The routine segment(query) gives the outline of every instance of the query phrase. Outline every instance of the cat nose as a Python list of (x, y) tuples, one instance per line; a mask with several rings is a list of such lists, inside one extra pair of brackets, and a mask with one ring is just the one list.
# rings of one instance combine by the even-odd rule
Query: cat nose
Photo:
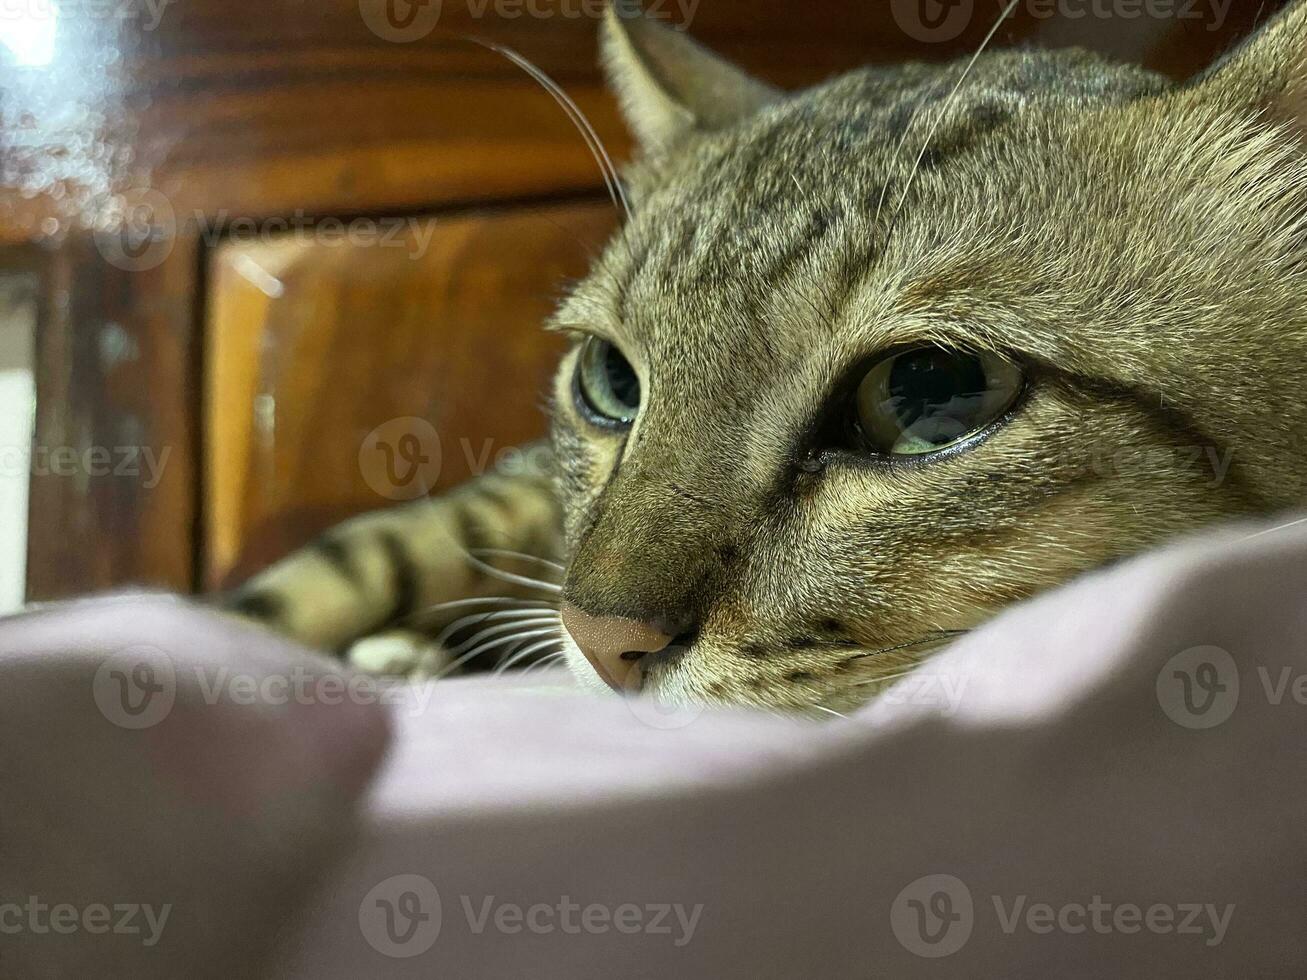
[(638, 663), (645, 655), (663, 650), (672, 643), (673, 635), (654, 622), (622, 617), (592, 615), (565, 601), (561, 608), (562, 623), (601, 678), (616, 691), (629, 691), (637, 689), (641, 675), (636, 669)]

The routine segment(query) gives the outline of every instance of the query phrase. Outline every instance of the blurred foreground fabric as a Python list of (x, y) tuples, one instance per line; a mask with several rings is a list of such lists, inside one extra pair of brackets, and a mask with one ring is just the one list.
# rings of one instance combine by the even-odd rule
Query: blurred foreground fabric
[(318, 656), (164, 596), (118, 597), (47, 608), (0, 622), (0, 977), (538, 978), (1063, 977), (1298, 977), (1307, 975), (1307, 882), (1307, 778), (1307, 523), (1278, 523), (1229, 529), (1098, 574), (1006, 613), (848, 719), (798, 720), (739, 710), (704, 710), (581, 695), (560, 674), (462, 680), (403, 689), (348, 675)]

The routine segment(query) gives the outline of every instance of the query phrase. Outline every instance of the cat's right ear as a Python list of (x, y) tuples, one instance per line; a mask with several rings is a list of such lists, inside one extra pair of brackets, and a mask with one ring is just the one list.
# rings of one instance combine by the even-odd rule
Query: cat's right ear
[(1295, 0), (1255, 34), (1223, 59), (1199, 80), (1199, 85), (1240, 107), (1254, 108), (1295, 127), (1307, 138), (1307, 0)]
[(620, 100), (629, 127), (646, 153), (663, 154), (691, 131), (717, 129), (748, 116), (781, 97), (782, 93), (720, 58), (679, 31), (666, 27), (645, 16), (637, 0), (610, 0), (605, 19), (602, 44), (604, 62), (609, 81)]

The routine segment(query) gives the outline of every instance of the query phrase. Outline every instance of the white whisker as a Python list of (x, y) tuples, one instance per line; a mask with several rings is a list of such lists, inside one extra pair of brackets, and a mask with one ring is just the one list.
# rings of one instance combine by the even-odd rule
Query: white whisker
[(450, 654), (458, 654), (481, 642), (492, 638), (508, 635), (507, 639), (495, 640), (496, 644), (512, 642), (512, 633), (516, 630), (529, 627), (544, 626), (558, 626), (558, 618), (550, 616), (519, 621), (491, 627), (479, 631), (467, 640), (450, 650)]
[(448, 676), (463, 665), (486, 651), (505, 644), (509, 644), (515, 641), (523, 642), (545, 635), (552, 631), (543, 629), (520, 636), (503, 639), (497, 638), (475, 647), (459, 656), (434, 677), (435, 681)]
[(844, 720), (848, 720), (848, 716), (821, 705), (815, 704), (811, 706), (813, 709)]
[(606, 186), (615, 206), (620, 208), (626, 218), (630, 220), (632, 215), (622, 182), (610, 155), (590, 122), (573, 100), (544, 71), (510, 48), (479, 37), (464, 36), (469, 40), (500, 54), (527, 73), (551, 95), (568, 116), (581, 134), (601, 170)]
[(496, 603), (510, 604), (514, 606), (520, 606), (525, 604), (540, 605), (547, 605), (546, 600), (530, 600), (511, 597), (480, 597), (455, 600), (441, 603), (428, 607), (421, 611), (426, 612), (443, 611), (466, 607)]
[(494, 672), (496, 676), (502, 674), (516, 664), (526, 659), (533, 654), (541, 650), (547, 649), (551, 646), (562, 642), (560, 638), (555, 636), (534, 644), (504, 660), (501, 664), (497, 666)]
[(918, 664), (906, 670), (858, 682), (855, 686), (868, 686), (874, 684), (883, 684), (895, 681), (904, 677), (908, 676), (916, 671), (920, 665)]
[(464, 608), (472, 608), (480, 606), (495, 605), (511, 609), (520, 609), (537, 608), (542, 610), (554, 608), (553, 604), (543, 599), (521, 599), (509, 597), (483, 597), (463, 599), (440, 603), (418, 610), (399, 621), (399, 625), (411, 625), (431, 619), (438, 619), (440, 613)]
[(1307, 522), (1307, 518), (1303, 518), (1284, 524), (1257, 532), (1240, 540), (1244, 541), (1248, 541), (1295, 527)]
[(524, 669), (523, 674), (529, 673), (533, 671), (553, 666), (566, 661), (566, 654), (563, 650), (545, 657)]
[(476, 556), (484, 555), (510, 557), (523, 560), (545, 566), (562, 573), (566, 571), (565, 566), (558, 562), (546, 558), (508, 549), (486, 548), (482, 549), (470, 549), (469, 553)]
[(465, 558), (472, 566), (485, 574), (503, 581), (556, 594), (561, 593), (562, 589), (560, 585), (504, 571), (482, 561), (470, 553), (464, 552)]
[(953, 89), (936, 116), (913, 166), (896, 210), (894, 220), (895, 224), (911, 189), (930, 144), (952, 105), (960, 89), (987, 48), (1017, 6), (1020, 0), (1009, 0), (1009, 2), (967, 65)]
[[(931, 93), (937, 90), (937, 84), (932, 84), (917, 101), (909, 118), (904, 125), (904, 130), (896, 144), (893, 159), (897, 159), (912, 132), (922, 108)], [(883, 207), (890, 185), (890, 181), (886, 180), (882, 187), (872, 225), (873, 230), (879, 226), (879, 222)]]
[(544, 617), (554, 611), (546, 607), (539, 609), (527, 609), (511, 611), (480, 613), (460, 618), (445, 628), (436, 638), (435, 642), (439, 645), (443, 645), (460, 630), (476, 624), (490, 624), (498, 622), (508, 622), (530, 620)]

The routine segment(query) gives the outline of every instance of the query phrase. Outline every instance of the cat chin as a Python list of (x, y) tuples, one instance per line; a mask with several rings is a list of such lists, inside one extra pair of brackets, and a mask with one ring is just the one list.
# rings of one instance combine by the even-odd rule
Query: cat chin
[[(676, 707), (680, 712), (701, 710), (708, 705), (728, 703), (722, 699), (703, 695), (695, 689), (695, 678), (684, 670), (657, 672), (641, 694), (658, 700), (663, 711)], [(834, 712), (842, 713), (862, 707), (875, 696), (868, 688), (856, 687), (847, 691), (828, 692), (812, 701), (780, 701), (768, 704), (754, 704), (751, 706), (801, 714), (811, 714), (815, 704)], [(599, 676), (571, 637), (564, 634), (562, 638), (565, 662), (580, 689), (588, 693), (611, 697), (615, 694)], [(668, 724), (677, 719), (679, 715), (659, 719), (660, 724)]]

